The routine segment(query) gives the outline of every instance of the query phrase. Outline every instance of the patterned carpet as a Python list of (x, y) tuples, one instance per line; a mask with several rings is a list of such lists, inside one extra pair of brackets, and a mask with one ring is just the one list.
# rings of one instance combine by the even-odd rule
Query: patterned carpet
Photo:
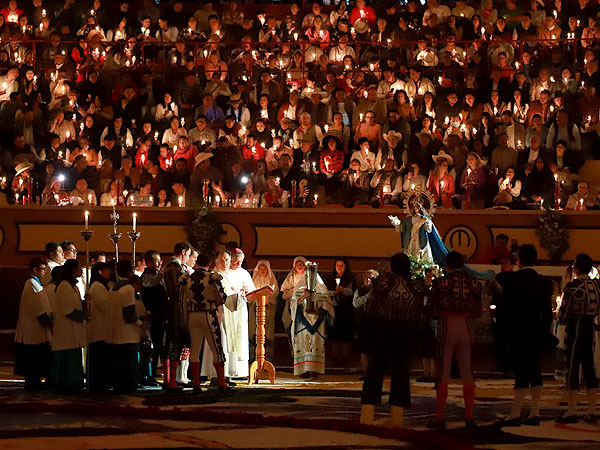
[[(559, 425), (553, 421), (565, 410), (564, 393), (559, 382), (548, 381), (544, 392), (543, 415), (545, 420), (540, 427), (526, 426), (500, 429), (491, 425), (496, 418), (508, 413), (512, 393), (510, 380), (479, 379), (475, 415), (481, 427), (475, 430), (465, 430), (462, 421), (462, 393), (460, 385), (451, 385), (448, 408), (448, 430), (442, 433), (426, 431), (424, 424), (432, 417), (435, 407), (435, 395), (431, 384), (413, 383), (413, 406), (405, 415), (405, 430), (390, 430), (379, 426), (365, 427), (358, 424), (361, 383), (356, 375), (327, 375), (316, 381), (299, 380), (280, 372), (275, 387), (263, 382), (257, 386), (242, 385), (231, 394), (220, 395), (214, 388), (198, 396), (189, 391), (179, 394), (166, 394), (158, 390), (142, 392), (127, 396), (104, 394), (87, 394), (76, 397), (58, 397), (49, 392), (26, 393), (6, 368), (0, 375), (0, 449), (81, 449), (184, 448), (301, 449), (315, 448), (358, 449), (516, 449), (600, 449), (600, 427), (585, 424)], [(377, 411), (377, 420), (384, 420), (388, 407), (380, 406)], [(390, 388), (387, 380), (384, 389)]]

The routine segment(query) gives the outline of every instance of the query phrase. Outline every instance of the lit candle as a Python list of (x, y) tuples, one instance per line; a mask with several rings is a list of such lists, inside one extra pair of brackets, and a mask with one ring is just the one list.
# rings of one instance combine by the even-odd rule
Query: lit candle
[(85, 211), (84, 215), (85, 219), (85, 229), (88, 230), (89, 228), (89, 211)]
[(179, 196), (178, 199), (179, 208), (180, 207), (184, 206), (183, 205), (183, 196)]
[(137, 213), (134, 212), (133, 215), (133, 231), (136, 232), (137, 230)]
[(154, 138), (156, 140), (158, 140), (159, 134), (158, 130), (156, 133), (155, 131)]
[(517, 143), (517, 147), (519, 148), (523, 147), (522, 146), (521, 140), (518, 140)]
[(580, 199), (579, 202), (579, 208), (577, 209), (582, 210), (583, 210), (583, 207), (584, 199)]
[(329, 128), (329, 125), (325, 124), (324, 127), (325, 133), (327, 133)]
[(414, 190), (415, 188), (415, 184), (413, 182), (411, 185), (411, 190), (415, 191)]
[(17, 192), (15, 195), (15, 204), (19, 204), (19, 195)]
[(315, 194), (314, 197), (314, 202), (315, 206), (317, 205), (318, 201), (318, 194)]
[(216, 206), (220, 206), (220, 200), (221, 200), (219, 195), (216, 195), (215, 200), (215, 202)]
[(66, 131), (66, 140), (69, 140), (71, 136), (70, 133), (70, 131)]
[(89, 193), (88, 196), (88, 204), (91, 205), (92, 205), (92, 201), (93, 197), (92, 193)]

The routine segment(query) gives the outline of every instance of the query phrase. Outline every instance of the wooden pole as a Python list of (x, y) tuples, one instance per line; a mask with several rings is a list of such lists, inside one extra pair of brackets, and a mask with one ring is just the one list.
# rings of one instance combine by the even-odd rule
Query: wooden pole
[(258, 383), (258, 380), (266, 374), (271, 384), (275, 384), (275, 369), (272, 363), (268, 362), (265, 357), (265, 343), (266, 339), (265, 332), (267, 295), (259, 295), (256, 301), (256, 321), (257, 325), (256, 330), (256, 360), (251, 364), (248, 384)]

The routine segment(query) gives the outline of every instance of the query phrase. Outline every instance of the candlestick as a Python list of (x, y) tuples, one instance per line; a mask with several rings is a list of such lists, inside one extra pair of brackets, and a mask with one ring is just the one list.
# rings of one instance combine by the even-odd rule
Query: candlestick
[[(135, 221), (134, 224), (134, 230), (127, 232), (127, 234), (129, 238), (132, 242), (132, 259), (135, 265), (136, 255), (136, 242), (139, 238), (141, 234), (140, 232), (136, 231), (135, 230)], [(134, 212), (134, 221), (136, 216)]]
[(88, 229), (88, 217), (89, 213), (90, 212), (86, 211), (86, 221), (85, 225), (86, 229), (79, 232), (80, 233), (85, 242), (86, 252), (86, 270), (84, 271), (85, 279), (85, 290), (87, 294), (89, 291), (89, 281), (90, 283), (89, 275), (90, 271), (89, 264), (89, 242), (93, 235), (94, 231)]
[(560, 184), (558, 180), (558, 174), (554, 174), (555, 184), (555, 209), (558, 210), (560, 209)]
[(122, 236), (122, 233), (118, 233), (117, 228), (118, 220), (120, 217), (116, 210), (115, 206), (113, 204), (113, 211), (110, 217), (113, 222), (113, 232), (108, 234), (109, 237), (115, 246), (115, 263), (117, 263), (119, 258), (118, 243)]
[(292, 180), (291, 183), (291, 207), (294, 208), (296, 207), (297, 187), (297, 183), (296, 180)]

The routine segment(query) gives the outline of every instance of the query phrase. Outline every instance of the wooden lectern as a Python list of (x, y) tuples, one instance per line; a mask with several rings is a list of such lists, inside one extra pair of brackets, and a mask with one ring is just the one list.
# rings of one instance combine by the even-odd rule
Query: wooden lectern
[(265, 343), (266, 339), (265, 334), (266, 312), (267, 296), (273, 293), (273, 290), (269, 285), (246, 295), (246, 298), (256, 303), (256, 321), (257, 325), (256, 332), (256, 360), (251, 364), (249, 372), (249, 379), (248, 384), (258, 383), (259, 379), (264, 378), (265, 372), (271, 384), (275, 384), (275, 369), (272, 363), (265, 360)]

